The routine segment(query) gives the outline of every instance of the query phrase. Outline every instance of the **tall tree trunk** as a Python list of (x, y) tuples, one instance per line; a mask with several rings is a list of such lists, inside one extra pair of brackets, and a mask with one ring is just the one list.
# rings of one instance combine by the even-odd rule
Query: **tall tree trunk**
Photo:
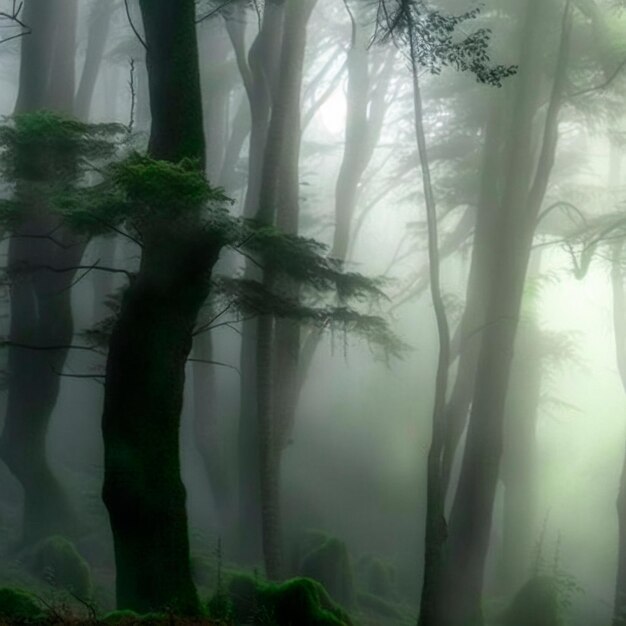
[[(217, 260), (220, 247), (203, 237), (198, 214), (190, 213), (179, 220), (147, 221), (141, 226), (144, 243), (139, 274), (125, 293), (122, 308), (112, 334), (108, 356), (103, 419), (105, 462), (104, 501), (109, 513), (113, 534), (117, 569), (116, 590), (118, 607), (144, 612), (166, 607), (184, 614), (198, 614), (200, 608), (190, 571), (185, 489), (180, 478), (179, 431), (186, 362), (192, 343), (193, 328), (199, 311), (208, 296), (210, 272)], [(155, 159), (177, 162), (184, 158), (195, 159), (204, 170), (205, 151), (194, 0), (140, 0), (145, 33), (152, 122), (148, 153)]]
[[(266, 6), (261, 29), (251, 48), (247, 62), (240, 43), (241, 39), (232, 32), (232, 26), (237, 24), (236, 20), (228, 21), (231, 37), (248, 97), (251, 116), (251, 128), (248, 165), (248, 184), (244, 209), (244, 218), (254, 218), (258, 211), (262, 171), (268, 131), (283, 29), (284, 3), (269, 2)], [(258, 397), (257, 372), (257, 320), (247, 320), (242, 326), (241, 363), (241, 403), (239, 423), (238, 446), (239, 543), (240, 557), (244, 562), (255, 563), (262, 559), (262, 515), (259, 446), (260, 435), (257, 409)], [(246, 277), (259, 279), (259, 273), (254, 264), (246, 263)]]
[(460, 477), (449, 523), (448, 555), (443, 589), (444, 625), (449, 626), (483, 625), (481, 604), (485, 563), (490, 537), (493, 508), (503, 442), (504, 409), (525, 278), (537, 219), (552, 167), (558, 134), (558, 117), (563, 97), (572, 21), (572, 5), (567, 1), (563, 17), (560, 43), (553, 86), (547, 113), (539, 159), (534, 163), (531, 137), (536, 97), (536, 75), (540, 62), (537, 57), (541, 2), (529, 0), (525, 24), (518, 91), (513, 118), (512, 137), (514, 144), (508, 163), (507, 184), (498, 218), (498, 238), (494, 243), (494, 258), (499, 261), (492, 269), (492, 289), (488, 300), (485, 327), (478, 360), (473, 399)]
[(76, 114), (79, 119), (87, 120), (91, 109), (91, 104), (99, 72), (101, 67), (110, 28), (112, 16), (115, 9), (116, 2), (94, 2), (92, 6), (92, 12), (89, 18), (89, 25), (86, 50), (84, 63), (76, 95), (75, 108)]
[[(300, 104), (308, 22), (317, 0), (289, 0), (286, 6), (278, 80), (266, 145), (257, 219), (261, 223), (277, 225), (283, 232), (294, 235), (298, 232), (299, 204)], [(289, 321), (273, 320), (269, 314), (260, 317), (257, 335), (257, 410), (259, 429), (259, 462), (261, 484), (263, 553), (267, 577), (278, 580), (282, 573), (282, 550), (280, 476), (282, 445), (278, 411), (288, 403), (297, 369), (297, 359), (299, 344), (299, 326)], [(279, 286), (297, 297), (297, 286), (282, 284), (281, 277), (269, 271), (264, 274), (264, 281), (269, 288)], [(280, 393), (284, 389), (288, 390), (287, 395)]]
[[(332, 245), (329, 256), (343, 264), (346, 260), (352, 236), (354, 216), (359, 199), (361, 182), (379, 141), (388, 104), (387, 99), (395, 55), (395, 48), (390, 47), (376, 81), (372, 79), (371, 61), (369, 51), (370, 36), (365, 26), (367, 16), (362, 15), (360, 6), (356, 3), (350, 9), (350, 4), (346, 3), (352, 27), (352, 40), (347, 63), (348, 77), (346, 123), (344, 153), (335, 188), (335, 226)], [(277, 409), (282, 449), (286, 447), (290, 441), (295, 422), (295, 415), (302, 390), (315, 355), (325, 332), (318, 328), (313, 328), (300, 339), (301, 329), (288, 331), (286, 327), (295, 325), (285, 321), (280, 323), (286, 328), (282, 331), (291, 335), (293, 344), (297, 332), (298, 344), (284, 349), (278, 358), (284, 365), (285, 375), (280, 377), (282, 398)]]
[(442, 488), (449, 497), (451, 473), (459, 441), (466, 425), (474, 387), (475, 373), (482, 333), (485, 325), (485, 307), (491, 283), (489, 275), (494, 264), (492, 243), (497, 237), (497, 215), (500, 199), (500, 191), (494, 182), (502, 178), (502, 133), (504, 117), (503, 94), (497, 94), (486, 124), (484, 153), (481, 176), (481, 188), (477, 211), (469, 274), (466, 292), (466, 302), (459, 329), (458, 365), (455, 380), (446, 407), (445, 423), (446, 428), (442, 460)]
[[(194, 339), (194, 355), (198, 360), (192, 364), (193, 388), (193, 426), (196, 447), (206, 472), (215, 509), (218, 531), (223, 540), (231, 521), (232, 491), (224, 456), (224, 439), (215, 402), (216, 390), (216, 372), (210, 363), (213, 359), (213, 342), (210, 330)], [(222, 185), (219, 177), (228, 140), (229, 104), (231, 93), (231, 76), (226, 73), (228, 41), (219, 28), (210, 24), (204, 28), (201, 43), (201, 55), (212, 60), (214, 64), (205, 69), (203, 81), (209, 88), (204, 103), (204, 122), (207, 150), (207, 178), (215, 185)]]
[(445, 494), (442, 479), (442, 456), (446, 426), (444, 419), (450, 357), (450, 339), (448, 322), (441, 290), (438, 227), (438, 219), (423, 124), (423, 110), (419, 79), (418, 55), (412, 30), (409, 35), (411, 47), (410, 54), (413, 88), (414, 119), (417, 148), (420, 164), (427, 217), (430, 287), (438, 334), (438, 354), (434, 402), (433, 400), (431, 442), (427, 462), (425, 554), (424, 576), (420, 605), (419, 626), (437, 626), (440, 622), (440, 609), (438, 601), (444, 558), (443, 550), (447, 534), (444, 510)]
[(501, 477), (504, 487), (504, 513), (502, 531), (502, 543), (497, 572), (496, 584), (499, 593), (509, 596), (516, 592), (528, 578), (536, 507), (536, 427), (542, 387), (542, 374), (541, 333), (534, 319), (521, 324), (518, 334), (506, 404), (503, 456), (502, 460)]
[[(624, 291), (623, 262), (623, 241), (618, 241), (615, 245), (613, 251), (611, 279), (613, 298), (613, 310), (616, 359), (618, 370), (624, 391), (626, 391), (626, 295)], [(626, 455), (625, 453), (616, 503), (618, 526), (618, 556), (613, 614), (613, 626), (618, 626), (623, 623), (626, 615)], [(612, 191), (616, 190), (620, 182), (620, 164), (621, 156), (618, 152), (618, 146), (611, 145), (610, 174), (609, 186)]]
[[(22, 541), (30, 544), (52, 533), (74, 533), (77, 529), (75, 517), (63, 488), (52, 472), (46, 456), (46, 440), (50, 418), (59, 394), (61, 374), (68, 350), (32, 350), (16, 345), (8, 349), (9, 382), (6, 417), (0, 444), (0, 454), (24, 489), (24, 511), (22, 523)], [(10, 300), (11, 319), (9, 337), (14, 344), (47, 348), (70, 345), (73, 335), (73, 323), (71, 305), (71, 287), (77, 266), (84, 252), (85, 241), (74, 236), (60, 225), (59, 219), (47, 214), (47, 199), (29, 188), (27, 181), (22, 181), (17, 190), (28, 210), (9, 243), (8, 272), (11, 277)], [(53, 0), (43, 3), (36, 0), (26, 0), (23, 19), (29, 19), (33, 34), (23, 38), (19, 90), (15, 112), (21, 114), (52, 108), (69, 114), (73, 112), (76, 0)], [(54, 231), (56, 243), (44, 237)], [(51, 272), (41, 267), (52, 267), (63, 272)]]

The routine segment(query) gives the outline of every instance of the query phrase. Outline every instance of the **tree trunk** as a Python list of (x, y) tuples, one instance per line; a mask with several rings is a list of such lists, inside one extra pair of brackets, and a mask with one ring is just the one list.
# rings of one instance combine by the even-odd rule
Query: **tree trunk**
[[(261, 486), (259, 468), (260, 435), (257, 408), (257, 340), (258, 320), (247, 320), (242, 326), (241, 363), (241, 402), (238, 441), (239, 519), (239, 556), (243, 562), (258, 563), (262, 556)], [(251, 48), (248, 63), (237, 37), (229, 30), (249, 101), (251, 117), (251, 127), (248, 166), (248, 184), (244, 209), (244, 218), (254, 218), (258, 211), (262, 171), (271, 111), (275, 79), (282, 35), (282, 25), (284, 14), (284, 4), (268, 3), (263, 16), (262, 28)], [(259, 273), (253, 263), (246, 263), (246, 275), (247, 279), (259, 279)], [(228, 23), (232, 27), (238, 21)]]
[[(626, 296), (624, 290), (622, 266), (623, 242), (619, 242), (614, 246), (611, 277), (612, 281), (614, 330), (618, 369), (624, 390), (626, 391)], [(626, 613), (626, 455), (625, 453), (616, 504), (618, 523), (618, 559), (615, 592), (613, 620), (614, 626), (623, 624)]]
[[(198, 312), (208, 296), (210, 272), (219, 255), (219, 246), (206, 241), (198, 218), (190, 214), (179, 220), (143, 223), (143, 245), (140, 272), (127, 291), (111, 339), (107, 367), (103, 421), (105, 456), (105, 476), (103, 498), (109, 513), (114, 541), (117, 571), (117, 607), (141, 612), (169, 608), (183, 614), (199, 614), (200, 608), (190, 571), (185, 489), (180, 479), (179, 430), (184, 385), (185, 365), (192, 343), (192, 335)], [(140, 5), (145, 30), (152, 124), (148, 153), (154, 158), (176, 162), (184, 158), (196, 159), (203, 171), (205, 154), (194, 0), (141, 0)]]
[(503, 453), (501, 475), (504, 486), (504, 513), (501, 551), (496, 582), (499, 593), (509, 596), (516, 592), (528, 578), (535, 519), (536, 500), (535, 495), (536, 479), (536, 427), (542, 387), (542, 374), (541, 333), (534, 320), (521, 325), (517, 337), (510, 384), (507, 394)]
[[(74, 334), (71, 304), (71, 286), (76, 272), (69, 269), (79, 264), (86, 243), (60, 227), (59, 219), (46, 214), (47, 199), (29, 189), (28, 180), (17, 186), (28, 212), (9, 242), (8, 271), (12, 278), (10, 290), (10, 341), (21, 346), (35, 346), (44, 350), (33, 350), (16, 346), (8, 347), (9, 380), (6, 416), (0, 444), (0, 454), (24, 489), (24, 511), (22, 523), (22, 543), (32, 543), (52, 533), (73, 534), (77, 529), (76, 519), (63, 488), (52, 472), (46, 456), (46, 438), (51, 415), (59, 394), (61, 372), (67, 356), (67, 349), (49, 350), (51, 346), (68, 346)], [(23, 38), (19, 90), (15, 112), (21, 114), (52, 108), (71, 114), (73, 109), (76, 6), (75, 0), (52, 0), (45, 2), (27, 0), (24, 6), (24, 19), (28, 19), (34, 33)], [(52, 232), (61, 245), (41, 237)], [(54, 272), (43, 270), (44, 266), (70, 271)]]
[(76, 95), (75, 108), (76, 114), (80, 119), (87, 120), (91, 109), (91, 104), (99, 72), (101, 67), (110, 28), (111, 20), (115, 7), (115, 2), (97, 2), (93, 4), (92, 12), (89, 18), (89, 26), (85, 58), (80, 80)]
[(194, 340), (194, 357), (199, 361), (193, 363), (193, 406), (194, 416), (193, 421), (195, 444), (206, 472), (215, 509), (218, 531), (223, 541), (230, 528), (232, 509), (232, 487), (224, 453), (224, 436), (215, 402), (217, 390), (215, 366), (209, 363), (213, 358), (213, 346), (211, 332), (205, 332)]
[[(289, 0), (286, 7), (278, 82), (267, 139), (257, 221), (267, 224), (275, 223), (281, 231), (290, 234), (298, 233), (299, 202), (300, 107), (304, 60), (308, 22), (317, 0)], [(274, 320), (268, 314), (259, 319), (257, 342), (257, 411), (259, 426), (259, 456), (261, 480), (263, 553), (268, 579), (280, 579), (282, 572), (282, 548), (280, 474), (282, 450), (278, 410), (289, 402), (289, 394), (293, 387), (299, 344), (299, 328), (288, 321)], [(277, 286), (297, 297), (297, 286), (283, 283), (279, 275), (266, 271), (264, 278), (266, 285), (272, 288)]]
[(552, 167), (558, 135), (558, 116), (564, 91), (572, 21), (572, 5), (568, 2), (564, 13), (554, 81), (550, 98), (539, 157), (535, 162), (531, 137), (536, 104), (536, 77), (541, 61), (538, 55), (542, 4), (537, 0), (529, 0), (523, 39), (519, 80), (517, 84), (518, 96), (515, 100), (511, 134), (514, 144), (509, 157), (506, 185), (497, 225), (499, 237), (494, 241), (494, 258), (498, 260), (491, 273), (492, 288), (487, 305), (484, 331), (477, 366), (474, 393), (460, 478), (450, 517), (448, 555), (442, 592), (446, 626), (483, 625), (481, 602), (485, 561), (489, 544), (493, 509), (503, 443), (504, 409), (525, 279), (537, 219)]

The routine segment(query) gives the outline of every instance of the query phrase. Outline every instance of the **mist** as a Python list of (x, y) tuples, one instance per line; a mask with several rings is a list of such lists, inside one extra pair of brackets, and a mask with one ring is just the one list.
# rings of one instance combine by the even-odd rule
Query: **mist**
[(315, 626), (616, 626), (626, 623), (626, 124), (626, 6), (612, 0), (0, 0), (0, 517), (0, 624), (171, 624)]

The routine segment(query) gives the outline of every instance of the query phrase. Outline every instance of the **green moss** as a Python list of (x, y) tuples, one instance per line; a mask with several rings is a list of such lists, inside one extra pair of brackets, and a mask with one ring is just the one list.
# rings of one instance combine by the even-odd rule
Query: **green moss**
[(304, 557), (299, 568), (299, 575), (316, 580), (321, 583), (335, 600), (348, 607), (355, 605), (355, 589), (352, 568), (349, 554), (345, 543), (335, 538), (329, 538), (321, 545), (315, 548)]
[(34, 574), (56, 586), (67, 589), (82, 599), (87, 599), (91, 598), (93, 590), (90, 567), (71, 541), (61, 536), (51, 536), (41, 542), (34, 548), (32, 556), (32, 568)]
[(262, 603), (272, 608), (274, 618), (278, 626), (288, 626), (293, 623), (302, 626), (341, 626), (349, 623), (348, 616), (335, 606), (323, 587), (316, 581), (304, 578), (296, 578), (277, 586), (272, 585), (265, 587), (262, 593)]
[(351, 622), (347, 614), (333, 602), (321, 584), (313, 580), (302, 578), (292, 579), (282, 584), (262, 583), (249, 576), (236, 576), (230, 581), (229, 594), (232, 600), (234, 623), (255, 623), (280, 626), (349, 626)]
[(12, 624), (24, 624), (33, 623), (43, 616), (42, 611), (35, 597), (31, 594), (24, 591), (10, 588), (0, 588), (0, 621), (6, 620)]
[(115, 626), (130, 623), (134, 621), (138, 621), (141, 616), (137, 613), (133, 611), (129, 610), (117, 610), (107, 614), (101, 619), (104, 624)]

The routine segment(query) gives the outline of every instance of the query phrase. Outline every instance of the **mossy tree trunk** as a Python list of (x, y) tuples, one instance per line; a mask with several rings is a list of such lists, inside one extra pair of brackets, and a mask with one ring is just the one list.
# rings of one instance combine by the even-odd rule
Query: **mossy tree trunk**
[[(117, 606), (142, 612), (167, 608), (192, 616), (201, 610), (190, 572), (185, 490), (180, 477), (179, 430), (185, 375), (185, 364), (191, 349), (194, 324), (209, 291), (210, 271), (218, 259), (219, 247), (201, 235), (200, 215), (191, 206), (189, 213), (177, 219), (147, 220), (140, 226), (143, 242), (140, 271), (127, 291), (111, 339), (107, 367), (103, 421), (105, 453), (105, 477), (103, 497), (109, 513), (114, 540), (117, 572)], [(152, 122), (148, 153), (152, 158), (177, 162), (184, 158), (194, 158), (203, 169), (205, 154), (194, 0), (141, 0), (140, 6), (144, 24)]]

